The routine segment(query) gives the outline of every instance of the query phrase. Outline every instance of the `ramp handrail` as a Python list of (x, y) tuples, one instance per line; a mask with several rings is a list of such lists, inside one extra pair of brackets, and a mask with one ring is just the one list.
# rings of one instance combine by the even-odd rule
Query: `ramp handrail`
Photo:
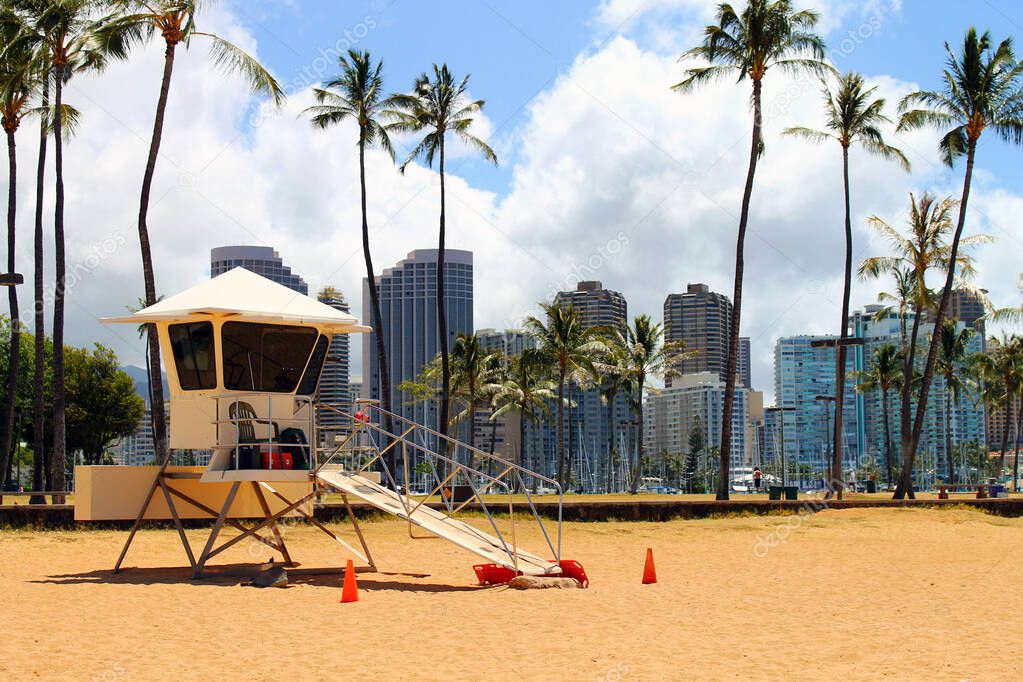
[[(532, 520), (539, 528), (553, 557), (552, 566), (559, 567), (561, 558), (562, 508), (563, 494), (561, 487), (555, 480), (467, 444), (400, 415), (380, 408), (376, 401), (358, 400), (357, 405), (370, 407), (391, 418), (393, 432), (383, 427), (378, 419), (359, 419), (333, 404), (317, 402), (315, 406), (335, 413), (352, 422), (353, 428), (346, 438), (330, 450), (329, 454), (318, 463), (316, 474), (352, 443), (351, 456), (367, 449), (375, 453), (368, 461), (353, 463), (353, 474), (367, 471), (379, 460), (386, 462), (385, 456), (400, 447), (404, 477), (404, 495), (390, 466), (381, 466), (384, 477), (399, 497), (411, 524), (411, 516), (431, 497), (456, 482), (460, 474), (473, 493), (456, 507), (452, 496), (440, 496), (448, 517), (464, 509), (471, 502), (478, 504), (513, 565), (518, 565), (513, 496), (517, 488), (524, 493)], [(526, 481), (546, 483), (557, 491), (559, 497), (556, 532), (553, 540), (535, 505)], [(408, 448), (421, 454), (430, 467), (435, 486), (415, 506), (410, 506), (411, 490), (409, 477)], [(507, 494), (511, 536), (511, 548), (499, 529), (482, 495), (496, 487), (502, 497)], [(500, 466), (500, 473), (495, 476), (469, 464), (458, 461), (458, 453), (460, 449), (481, 461), (492, 462)], [(450, 445), (449, 455), (442, 454), (427, 445), (428, 436)], [(370, 440), (370, 448), (358, 447), (357, 440), (361, 433)], [(437, 462), (443, 463), (448, 471), (443, 479), (437, 469)], [(378, 442), (377, 436), (386, 443)]]

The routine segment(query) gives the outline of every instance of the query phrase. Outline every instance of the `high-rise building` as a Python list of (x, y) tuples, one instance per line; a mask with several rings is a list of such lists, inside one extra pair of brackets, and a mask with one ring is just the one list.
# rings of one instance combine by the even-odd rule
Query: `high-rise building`
[[(321, 402), (334, 406), (348, 414), (352, 414), (350, 378), (350, 336), (346, 334), (335, 334), (331, 340), (330, 351), (321, 373), (318, 391), (318, 397)], [(320, 439), (324, 443), (329, 444), (335, 442), (335, 437), (347, 431), (347, 420), (341, 415), (329, 409), (321, 409), (317, 415)], [(332, 287), (325, 287), (316, 295), (319, 301), (345, 313), (351, 312), (349, 305), (342, 292)]]
[[(833, 440), (834, 416), (834, 403), (829, 400), (820, 400), (817, 396), (834, 397), (836, 385), (836, 351), (834, 347), (813, 347), (813, 341), (830, 340), (833, 336), (808, 336), (780, 337), (775, 346), (775, 398), (777, 407), (796, 409), (784, 412), (785, 452), (789, 462), (808, 465), (820, 472), (827, 472), (826, 454)], [(851, 352), (847, 357), (843, 409), (842, 460), (844, 469), (857, 466), (860, 451), (857, 434), (855, 382), (847, 377), (856, 367)], [(768, 432), (765, 436), (765, 459), (772, 460), (780, 443), (779, 434)]]
[(732, 304), (727, 296), (710, 291), (706, 284), (689, 284), (685, 293), (667, 295), (663, 308), (663, 320), (666, 342), (684, 342), (687, 351), (696, 351), (692, 356), (681, 363), (680, 368), (684, 374), (713, 372), (723, 381), (727, 380), (728, 343)]
[(558, 292), (555, 297), (554, 303), (563, 307), (571, 307), (578, 313), (581, 323), (586, 327), (602, 326), (623, 328), (627, 319), (627, 303), (621, 293), (603, 288), (600, 281), (583, 281), (578, 283), (576, 290)]
[(739, 342), (737, 364), (737, 375), (739, 376), (741, 384), (747, 389), (752, 389), (751, 374), (751, 349), (749, 337), (739, 337)]
[[(418, 379), (425, 365), (439, 354), (439, 327), (437, 319), (437, 270), (438, 252), (435, 248), (411, 251), (404, 260), (385, 270), (376, 277), (383, 327), (363, 336), (363, 397), (379, 399), (379, 369), (376, 348), (376, 334), (382, 335), (387, 355), (391, 385), (391, 409), (407, 418), (432, 428), (438, 427), (438, 409), (435, 401), (420, 402), (398, 390), (400, 383)], [(449, 350), (459, 333), (473, 333), (473, 255), (470, 251), (445, 249), (444, 291)], [(363, 310), (371, 310), (368, 281), (363, 279)]]
[(521, 329), (510, 329), (503, 331), (498, 331), (492, 328), (484, 328), (476, 331), (476, 337), (481, 347), (487, 352), (499, 351), (509, 358), (521, 354), (525, 348), (536, 348), (536, 342), (534, 338)]
[(958, 319), (967, 326), (973, 329), (980, 335), (982, 343), (985, 339), (985, 326), (984, 317), (987, 313), (984, 300), (984, 291), (977, 292), (964, 289), (952, 289), (948, 317)]
[[(715, 372), (701, 372), (677, 377), (672, 386), (648, 395), (644, 407), (644, 447), (648, 456), (664, 451), (672, 454), (684, 456), (688, 454), (688, 438), (693, 425), (698, 423), (703, 430), (707, 449), (720, 446), (723, 407), (726, 385)], [(752, 410), (762, 408), (762, 396), (738, 386), (733, 396), (732, 430), (730, 466), (734, 468), (751, 464), (755, 450), (755, 427)]]
[[(945, 435), (946, 413), (946, 383), (940, 373), (935, 373), (930, 389), (923, 430), (918, 448), (918, 457), (925, 462), (927, 469), (936, 471), (939, 476), (948, 478)], [(856, 370), (869, 370), (875, 350), (884, 344), (901, 345), (901, 322), (896, 311), (881, 316), (881, 306), (870, 305), (861, 311), (855, 311), (852, 316), (854, 335), (864, 339), (864, 346), (856, 348), (852, 355)], [(858, 427), (857, 434), (859, 452), (871, 457), (879, 464), (883, 464), (885, 451), (883, 397), (880, 391), (857, 393), (856, 400)], [(971, 443), (984, 443), (986, 438), (986, 421), (984, 408), (965, 395), (957, 401), (952, 400), (950, 410), (953, 451), (954, 456), (959, 447)], [(890, 391), (889, 408), (891, 436), (897, 458), (901, 434), (900, 414), (901, 402), (898, 391)], [(918, 334), (922, 341), (918, 351), (921, 364), (926, 356), (927, 342), (933, 330), (933, 322), (922, 322)], [(968, 344), (968, 354), (982, 351), (984, 344), (981, 333), (974, 333)], [(961, 320), (956, 328), (962, 330), (966, 325)], [(907, 325), (912, 326), (912, 314)]]
[(238, 267), (242, 267), (304, 295), (308, 295), (308, 287), (303, 278), (292, 272), (291, 268), (284, 264), (278, 252), (271, 247), (242, 245), (215, 247), (211, 251), (211, 278)]

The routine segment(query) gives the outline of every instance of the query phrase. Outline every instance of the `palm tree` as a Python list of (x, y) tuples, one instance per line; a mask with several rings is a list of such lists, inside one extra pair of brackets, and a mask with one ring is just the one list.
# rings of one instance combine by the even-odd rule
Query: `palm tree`
[(456, 338), (450, 353), (451, 371), (451, 397), (465, 406), (461, 413), (452, 416), (452, 423), (468, 422), (468, 436), (467, 441), (470, 447), (475, 447), (475, 414), (478, 407), (487, 402), (493, 390), (493, 384), (499, 364), (499, 354), (486, 351), (481, 345), (475, 333), (467, 335), (460, 332)]
[(874, 321), (880, 321), (894, 314), (898, 317), (900, 324), (900, 334), (901, 348), (906, 348), (908, 342), (907, 319), (912, 308), (915, 281), (913, 271), (908, 268), (901, 268), (888, 273), (893, 277), (895, 284), (893, 292), (879, 292), (877, 301), (887, 304), (878, 309), (874, 316)]
[[(1004, 454), (1007, 444), (1011, 419), (1011, 406), (997, 361), (997, 339), (993, 338), (989, 342), (990, 346), (986, 352), (974, 353), (969, 359), (969, 369), (972, 381), (976, 387), (976, 403), (983, 406), (986, 416), (994, 415), (1000, 411), (1005, 419), (1001, 434), (1001, 444), (1002, 462), (1004, 466)], [(994, 434), (988, 433), (988, 443)], [(988, 455), (992, 449), (989, 445)]]
[(643, 314), (635, 317), (632, 325), (626, 327), (624, 331), (617, 329), (615, 342), (624, 349), (625, 368), (632, 388), (633, 406), (637, 422), (636, 455), (632, 465), (632, 479), (629, 493), (636, 494), (639, 485), (644, 454), (643, 441), (644, 420), (643, 415), (643, 393), (649, 378), (654, 376), (670, 378), (680, 374), (679, 365), (689, 355), (684, 352), (685, 345), (682, 341), (663, 343), (663, 329), (661, 324), (653, 322), (648, 315)]
[(885, 448), (884, 453), (886, 476), (886, 485), (891, 489), (894, 467), (890, 418), (890, 391), (900, 388), (902, 380), (902, 364), (901, 355), (903, 351), (892, 344), (883, 344), (874, 350), (869, 369), (858, 374), (859, 383), (857, 389), (862, 392), (881, 390), (885, 438)]
[(526, 445), (525, 430), (527, 420), (536, 422), (541, 415), (549, 415), (551, 403), (555, 396), (547, 377), (548, 360), (540, 349), (526, 348), (510, 362), (507, 376), (497, 389), (494, 398), (494, 403), (497, 408), (491, 417), (497, 420), (514, 411), (518, 415), (519, 445), (519, 464), (525, 468), (535, 470), (539, 469), (530, 459)]
[(716, 499), (728, 500), (728, 461), (731, 439), (732, 404), (738, 353), (744, 265), (744, 244), (757, 162), (764, 149), (762, 134), (762, 82), (768, 70), (773, 67), (791, 73), (808, 72), (821, 74), (830, 69), (822, 60), (824, 56), (824, 42), (814, 31), (819, 15), (812, 11), (794, 11), (790, 0), (751, 0), (740, 14), (725, 2), (717, 7), (717, 25), (706, 26), (703, 44), (689, 50), (681, 58), (705, 60), (707, 65), (687, 69), (684, 79), (672, 89), (685, 94), (699, 86), (724, 77), (737, 77), (741, 81), (748, 78), (752, 84), (753, 121), (750, 152), (737, 236), (732, 317), (730, 325), (726, 389), (723, 408), (721, 439), (721, 472)]
[(432, 168), (434, 159), (438, 159), (440, 187), (440, 207), (436, 280), (437, 315), (442, 366), (440, 432), (446, 435), (448, 419), (448, 396), (450, 389), (449, 345), (445, 291), (446, 194), (445, 185), (445, 146), (448, 133), (469, 147), (478, 151), (488, 161), (496, 165), (497, 155), (484, 141), (470, 132), (475, 116), (483, 111), (484, 100), (467, 101), (466, 97), (469, 75), (457, 82), (445, 64), (440, 66), (433, 64), (433, 77), (425, 73), (416, 78), (411, 94), (395, 96), (394, 121), (387, 127), (401, 133), (426, 132), (400, 167), (402, 172), (414, 159), (421, 158)]
[(888, 274), (909, 272), (912, 281), (911, 304), (914, 314), (908, 342), (903, 354), (903, 379), (901, 388), (900, 425), (902, 471), (894, 494), (896, 499), (914, 495), (911, 482), (915, 453), (912, 439), (911, 408), (911, 394), (920, 326), (923, 313), (935, 309), (934, 296), (927, 283), (928, 276), (933, 270), (943, 274), (955, 261), (955, 269), (963, 280), (973, 276), (972, 258), (966, 253), (971, 246), (991, 240), (987, 235), (977, 235), (961, 240), (962, 252), (957, 252), (953, 262), (948, 236), (952, 231), (951, 213), (957, 203), (950, 198), (939, 201), (927, 192), (919, 200), (910, 193), (910, 211), (907, 219), (908, 233), (902, 234), (878, 216), (868, 218), (868, 224), (890, 243), (895, 255), (868, 258), (861, 263), (858, 271), (861, 278), (875, 278)]
[(362, 225), (362, 245), (374, 325), (381, 403), (385, 411), (384, 420), (386, 430), (391, 433), (391, 385), (379, 295), (370, 249), (367, 210), (367, 196), (365, 166), (366, 147), (379, 146), (394, 160), (395, 152), (385, 127), (380, 121), (380, 116), (394, 106), (393, 99), (383, 94), (382, 61), (374, 63), (369, 53), (349, 49), (348, 56), (339, 57), (340, 74), (314, 91), (318, 104), (306, 109), (304, 113), (310, 115), (314, 126), (324, 130), (348, 120), (354, 120), (360, 129), (358, 138)]
[[(245, 77), (254, 93), (268, 95), (276, 105), (284, 100), (283, 90), (269, 73), (258, 61), (230, 42), (215, 34), (199, 31), (196, 25), (196, 14), (205, 4), (197, 0), (121, 0), (117, 3), (120, 13), (94, 27), (94, 39), (104, 54), (124, 59), (133, 43), (149, 41), (158, 31), (165, 43), (164, 64), (152, 135), (141, 187), (138, 222), (146, 306), (157, 303), (154, 267), (147, 220), (152, 187), (160, 148), (177, 46), (182, 43), (188, 48), (193, 37), (200, 36), (208, 40), (212, 62), (228, 72), (239, 72)], [(159, 340), (155, 326), (150, 326), (147, 341), (152, 424), (156, 461), (163, 464), (169, 456), (161, 369)]]
[[(1004, 416), (998, 471), (999, 477), (1004, 470), (1010, 432), (1015, 429), (1014, 488), (1019, 486), (1015, 482), (1018, 478), (1019, 450), (1021, 435), (1020, 431), (1023, 418), (1023, 338), (1016, 336), (1005, 336), (991, 340), (988, 352), (975, 354), (972, 358), (972, 369), (982, 383), (981, 395), (991, 410), (1002, 408)], [(1019, 410), (1014, 416), (1013, 411), (1018, 405)], [(1015, 415), (1015, 428), (1012, 428)]]
[[(834, 408), (834, 434), (832, 471), (841, 471), (843, 411), (847, 347), (841, 342), (848, 337), (850, 295), (852, 282), (853, 242), (849, 177), (849, 149), (856, 142), (869, 153), (884, 159), (896, 161), (908, 172), (910, 163), (901, 151), (885, 142), (880, 126), (892, 123), (883, 112), (885, 102), (884, 98), (875, 98), (876, 87), (865, 88), (863, 77), (855, 73), (848, 73), (839, 77), (837, 90), (834, 94), (825, 87), (824, 93), (826, 120), (826, 132), (802, 127), (788, 128), (784, 134), (797, 136), (816, 142), (837, 141), (842, 151), (843, 170), (845, 250), (843, 289), (839, 337), (839, 343), (836, 348), (836, 378)], [(837, 493), (841, 500), (843, 487), (839, 477), (832, 477), (830, 494)]]
[[(959, 157), (966, 156), (966, 167), (957, 223), (949, 252), (944, 285), (935, 316), (935, 329), (940, 329), (946, 316), (956, 275), (955, 266), (964, 228), (977, 147), (983, 131), (989, 128), (1002, 139), (1013, 144), (1023, 144), (1023, 92), (1020, 82), (1023, 66), (1014, 56), (1011, 39), (1005, 39), (995, 49), (987, 32), (979, 36), (972, 26), (966, 33), (959, 55), (946, 42), (947, 66), (942, 75), (943, 87), (942, 91), (920, 91), (907, 95), (900, 104), (899, 130), (911, 130), (928, 126), (946, 130), (938, 146), (944, 162), (951, 168)], [(930, 343), (910, 439), (903, 438), (903, 449), (915, 449), (922, 433), (929, 390), (939, 351), (939, 343)]]
[(607, 407), (608, 429), (609, 437), (605, 476), (605, 492), (611, 492), (614, 467), (618, 457), (616, 432), (617, 428), (616, 421), (617, 396), (623, 392), (631, 390), (629, 379), (626, 351), (613, 337), (606, 340), (606, 350), (599, 354), (595, 365), (599, 378), (599, 388), (603, 404)]
[[(54, 102), (52, 112), (52, 129), (54, 138), (55, 182), (54, 232), (55, 242), (55, 281), (53, 327), (53, 447), (50, 466), (50, 486), (55, 490), (65, 489), (66, 411), (66, 396), (64, 372), (64, 314), (66, 291), (66, 272), (64, 209), (63, 140), (66, 131), (63, 100), (63, 84), (78, 71), (103, 68), (106, 55), (96, 48), (95, 39), (98, 30), (113, 19), (111, 15), (99, 15), (108, 5), (94, 0), (50, 0), (46, 2), (25, 2), (27, 26), (33, 31), (42, 49), (49, 53), (53, 72)], [(115, 53), (118, 46), (116, 41), (110, 41), (110, 47)], [(55, 495), (54, 502), (63, 500)]]
[[(16, 26), (4, 30), (6, 46), (0, 55), (0, 123), (6, 135), (8, 155), (7, 256), (7, 273), (12, 274), (16, 271), (16, 211), (17, 197), (16, 186), (17, 172), (16, 149), (16, 133), (22, 121), (31, 112), (30, 99), (37, 91), (40, 81), (40, 75), (34, 52), (29, 44), (19, 41)], [(17, 292), (13, 282), (8, 282), (8, 291), (11, 331), (9, 350), (7, 391), (4, 412), (4, 420), (0, 442), (0, 480), (4, 483), (15, 430), (15, 414), (20, 366), (20, 318)]]
[(945, 320), (938, 333), (941, 352), (936, 368), (938, 373), (945, 381), (945, 436), (946, 464), (950, 483), (955, 483), (954, 465), (952, 451), (952, 407), (958, 408), (962, 395), (966, 388), (966, 382), (963, 375), (963, 370), (969, 354), (969, 343), (974, 333), (974, 329), (964, 326), (960, 329), (957, 318)]
[(564, 409), (566, 402), (565, 390), (567, 378), (579, 368), (587, 369), (591, 367), (598, 353), (603, 352), (606, 348), (601, 327), (585, 327), (574, 308), (544, 303), (542, 307), (546, 321), (530, 316), (525, 323), (525, 328), (539, 343), (539, 347), (553, 370), (557, 383), (557, 430), (558, 456), (557, 479), (562, 486), (566, 486), (565, 471), (565, 446)]

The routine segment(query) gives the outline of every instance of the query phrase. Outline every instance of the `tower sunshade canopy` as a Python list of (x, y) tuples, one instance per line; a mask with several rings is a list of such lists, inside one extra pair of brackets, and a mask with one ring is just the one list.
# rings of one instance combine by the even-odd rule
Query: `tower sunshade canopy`
[(313, 325), (326, 332), (369, 332), (370, 328), (358, 324), (356, 318), (245, 269), (237, 268), (199, 284), (187, 290), (164, 299), (129, 316), (113, 318), (104, 318), (103, 322), (135, 323), (162, 322), (180, 322), (221, 317), (238, 317), (250, 322), (284, 323)]

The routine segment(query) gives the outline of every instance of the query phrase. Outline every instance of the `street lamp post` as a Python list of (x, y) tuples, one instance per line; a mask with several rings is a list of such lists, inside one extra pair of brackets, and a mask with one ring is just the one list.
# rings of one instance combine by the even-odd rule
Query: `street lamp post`
[[(835, 338), (818, 339), (811, 341), (811, 348), (835, 348), (835, 385), (836, 389), (834, 398), (835, 410), (835, 422), (832, 470), (840, 473), (842, 466), (841, 462), (842, 444), (841, 438), (842, 428), (842, 407), (844, 396), (844, 390), (840, 390), (839, 381), (840, 376), (844, 378), (845, 367), (843, 366), (844, 354), (844, 348), (850, 346), (864, 346), (864, 339), (860, 337), (843, 337)], [(833, 476), (829, 486), (829, 496), (836, 491), (840, 500), (842, 497), (843, 486), (839, 478)]]

